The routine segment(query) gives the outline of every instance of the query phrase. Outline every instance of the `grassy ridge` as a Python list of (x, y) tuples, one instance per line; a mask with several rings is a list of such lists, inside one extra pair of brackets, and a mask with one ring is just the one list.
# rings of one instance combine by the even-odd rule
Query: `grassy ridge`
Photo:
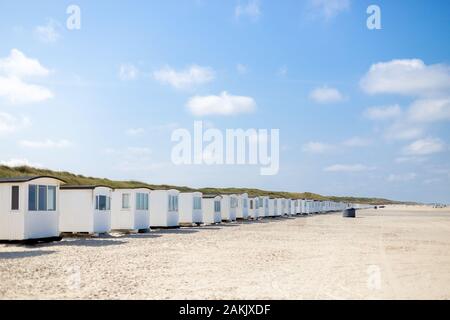
[(147, 187), (154, 189), (176, 189), (182, 192), (193, 191), (199, 191), (205, 193), (219, 194), (228, 193), (248, 193), (250, 197), (267, 195), (275, 197), (298, 199), (331, 200), (336, 201), (371, 204), (387, 204), (406, 203), (386, 199), (374, 198), (343, 197), (329, 196), (324, 196), (308, 192), (300, 193), (268, 191), (258, 189), (242, 188), (206, 188), (196, 189), (185, 186), (159, 185), (155, 185), (136, 181), (116, 181), (105, 178), (88, 177), (64, 171), (55, 171), (47, 169), (41, 169), (25, 166), (16, 167), (0, 166), (0, 177), (9, 177), (28, 176), (47, 175), (56, 177), (64, 180), (67, 184), (84, 185), (105, 185), (114, 188), (124, 188)]

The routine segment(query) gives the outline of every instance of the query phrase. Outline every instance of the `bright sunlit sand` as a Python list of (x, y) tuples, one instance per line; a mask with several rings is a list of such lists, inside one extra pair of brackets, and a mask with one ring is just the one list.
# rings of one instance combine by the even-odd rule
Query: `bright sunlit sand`
[(155, 230), (148, 234), (125, 235), (119, 234), (92, 239), (66, 239), (61, 242), (32, 246), (0, 245), (0, 299), (55, 298), (138, 299), (450, 299), (450, 209), (433, 209), (428, 207), (392, 206), (385, 209), (357, 211), (357, 219), (344, 219), (340, 213), (314, 216), (267, 219), (260, 221), (171, 230)]

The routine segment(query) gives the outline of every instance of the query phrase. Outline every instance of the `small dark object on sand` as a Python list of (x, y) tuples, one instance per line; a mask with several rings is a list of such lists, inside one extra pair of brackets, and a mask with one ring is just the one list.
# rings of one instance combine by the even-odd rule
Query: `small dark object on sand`
[(343, 212), (343, 217), (348, 218), (355, 218), (356, 216), (356, 210), (353, 208), (348, 208), (350, 209), (345, 209)]

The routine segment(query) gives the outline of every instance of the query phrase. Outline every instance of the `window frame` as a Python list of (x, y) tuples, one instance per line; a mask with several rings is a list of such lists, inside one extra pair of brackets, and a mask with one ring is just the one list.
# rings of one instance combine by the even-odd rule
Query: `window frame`
[[(20, 186), (18, 185), (12, 185), (11, 188), (11, 207), (10, 207), (12, 212), (16, 212), (20, 211)], [(13, 207), (15, 203), (14, 194), (14, 190), (17, 190), (17, 208), (15, 208)]]
[[(130, 210), (131, 208), (130, 200), (131, 198), (131, 194), (129, 193), (122, 193), (121, 202), (121, 209), (124, 210)], [(127, 200), (126, 202), (127, 206), (124, 206), (125, 202), (125, 198), (127, 198)]]

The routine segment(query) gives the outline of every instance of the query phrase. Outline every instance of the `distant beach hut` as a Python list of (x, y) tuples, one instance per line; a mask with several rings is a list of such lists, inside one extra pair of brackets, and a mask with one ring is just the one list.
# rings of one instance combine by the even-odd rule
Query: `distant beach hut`
[(290, 215), (293, 216), (297, 214), (296, 211), (296, 207), (297, 201), (292, 199), (290, 201)]
[(170, 190), (155, 190), (151, 191), (150, 196), (150, 227), (160, 227), (164, 228), (179, 227), (179, 191), (172, 189)]
[(221, 201), (222, 197), (218, 195), (213, 195), (203, 194), (202, 199), (202, 222), (206, 224), (212, 224), (221, 223), (222, 220), (221, 215)]
[(147, 188), (117, 188), (112, 191), (111, 208), (111, 229), (116, 230), (123, 230), (144, 231), (149, 229), (150, 225), (150, 219), (149, 200), (151, 189)]
[(275, 216), (280, 216), (284, 215), (285, 205), (285, 199), (281, 198), (277, 198), (276, 201)]
[(250, 218), (255, 220), (259, 218), (259, 202), (260, 198), (258, 197), (253, 197), (255, 198), (250, 198), (248, 199), (249, 203), (248, 213), (249, 217)]
[(93, 234), (106, 233), (111, 230), (111, 200), (112, 190), (109, 186), (93, 185), (64, 185), (60, 187), (60, 213), (59, 228), (62, 233), (86, 233)]
[(244, 193), (237, 196), (236, 219), (248, 219), (248, 194), (246, 193)]
[(295, 212), (296, 215), (300, 215), (302, 212), (302, 200), (300, 199), (296, 199), (298, 200), (294, 200), (295, 204), (294, 208)]
[(237, 198), (237, 196), (233, 194), (229, 195), (225, 194), (226, 195), (222, 195), (221, 204), (221, 215), (222, 221), (228, 221), (228, 222), (237, 220), (236, 219)]
[(292, 213), (292, 199), (288, 198), (286, 199), (285, 200), (285, 206), (284, 215), (291, 215)]
[(31, 177), (0, 178), (0, 240), (25, 240), (50, 239), (59, 237), (58, 219), (59, 211), (59, 186), (63, 181), (57, 178), (49, 176), (35, 176)]
[(270, 217), (275, 217), (278, 213), (278, 199), (274, 198), (270, 198), (269, 201), (269, 211), (267, 216)]
[(270, 197), (268, 196), (262, 196), (264, 197), (260, 197), (260, 205), (259, 216), (261, 217), (265, 217), (269, 216), (269, 203)]
[(179, 193), (179, 221), (180, 225), (190, 225), (195, 224), (199, 225), (199, 224), (203, 223), (202, 200), (202, 192), (190, 192), (188, 193)]
[(315, 201), (311, 200), (303, 200), (304, 211), (303, 212), (308, 215), (308, 214), (312, 214), (313, 212), (313, 202)]

